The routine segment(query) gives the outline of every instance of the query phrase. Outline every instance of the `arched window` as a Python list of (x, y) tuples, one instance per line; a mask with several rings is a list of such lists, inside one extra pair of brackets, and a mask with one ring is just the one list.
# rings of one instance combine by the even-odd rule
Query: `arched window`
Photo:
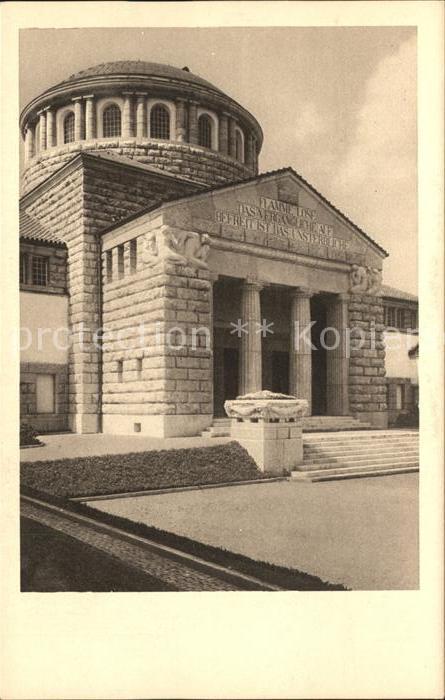
[(198, 122), (198, 141), (199, 145), (208, 148), (212, 148), (212, 123), (210, 117), (204, 114), (199, 117)]
[(121, 113), (120, 109), (117, 105), (113, 104), (104, 110), (103, 115), (103, 137), (113, 137), (121, 135)]
[(239, 162), (244, 162), (244, 151), (243, 138), (241, 133), (239, 129), (237, 129), (235, 133), (236, 158)]
[(161, 105), (156, 105), (152, 107), (150, 114), (150, 137), (152, 138), (168, 140), (170, 137), (170, 115), (168, 109)]
[(74, 128), (75, 118), (73, 112), (69, 112), (64, 119), (63, 126), (64, 144), (74, 142)]

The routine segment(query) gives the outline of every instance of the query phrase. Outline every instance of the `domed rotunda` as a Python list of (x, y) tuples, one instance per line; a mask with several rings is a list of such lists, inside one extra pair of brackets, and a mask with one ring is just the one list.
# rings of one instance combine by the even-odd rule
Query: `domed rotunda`
[(205, 185), (215, 185), (251, 177), (258, 173), (258, 158), (263, 138), (262, 130), (256, 119), (243, 107), (212, 84), (191, 72), (187, 67), (180, 69), (167, 65), (142, 61), (118, 61), (105, 63), (78, 72), (34, 98), (24, 109), (20, 118), (21, 133), (25, 141), (25, 162), (23, 185), (25, 193), (36, 186), (80, 151), (107, 152), (138, 160)]

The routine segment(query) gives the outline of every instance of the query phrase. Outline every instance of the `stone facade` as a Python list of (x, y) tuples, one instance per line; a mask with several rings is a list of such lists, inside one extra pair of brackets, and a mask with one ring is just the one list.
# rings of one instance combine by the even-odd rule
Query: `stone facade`
[[(102, 356), (103, 370), (103, 428), (105, 432), (152, 432), (162, 436), (193, 434), (206, 427), (211, 421), (213, 413), (212, 394), (212, 376), (211, 287), (208, 270), (178, 263), (160, 257), (152, 264), (143, 253), (150, 241), (150, 232), (124, 242), (123, 269), (119, 269), (117, 259), (119, 246), (109, 247), (105, 243), (103, 257), (103, 276), (107, 280), (107, 255), (111, 254), (115, 279), (103, 282), (103, 325), (113, 336), (112, 340), (104, 339)], [(132, 271), (130, 251), (134, 239), (137, 247), (137, 263)], [(124, 339), (125, 350), (120, 343), (120, 339)]]
[(22, 183), (24, 192), (30, 191), (71, 160), (79, 151), (93, 154), (112, 153), (144, 163), (181, 176), (202, 185), (215, 185), (247, 178), (254, 172), (251, 168), (225, 155), (198, 146), (179, 143), (132, 139), (115, 138), (87, 141), (82, 142), (81, 147), (68, 144), (43, 151), (31, 159), (23, 175)]
[(99, 352), (94, 341), (94, 334), (100, 326), (100, 242), (97, 237), (99, 232), (119, 220), (127, 217), (148, 206), (157, 204), (164, 199), (190, 192), (191, 185), (171, 177), (164, 179), (140, 168), (128, 167), (82, 154), (77, 159), (22, 199), (21, 205), (26, 212), (60, 237), (68, 247), (69, 323), (73, 339), (69, 359), (69, 401), (70, 427), (78, 432), (96, 432), (99, 428), (100, 403), (99, 394)]
[(385, 427), (387, 419), (387, 412), (385, 366), (385, 348), (383, 338), (384, 325), (383, 320), (383, 303), (381, 297), (367, 295), (353, 294), (349, 303), (349, 321), (351, 329), (351, 343), (349, 367), (349, 397), (351, 413), (365, 421), (374, 416), (374, 422), (381, 427)]

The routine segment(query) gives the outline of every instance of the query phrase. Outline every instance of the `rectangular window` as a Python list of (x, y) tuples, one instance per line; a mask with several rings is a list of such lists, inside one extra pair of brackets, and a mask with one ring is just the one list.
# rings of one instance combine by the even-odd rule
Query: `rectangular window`
[(142, 358), (138, 358), (137, 361), (137, 379), (140, 380), (142, 376)]
[(32, 284), (42, 286), (48, 286), (48, 258), (41, 256), (32, 256)]
[(118, 382), (122, 382), (123, 380), (123, 362), (122, 360), (118, 360), (117, 363), (117, 378)]
[(396, 308), (396, 325), (398, 329), (402, 329), (405, 327), (404, 324), (404, 309), (400, 308)]
[(119, 279), (123, 277), (124, 275), (124, 245), (119, 245), (118, 247), (117, 245), (118, 263), (118, 275)]
[(28, 282), (28, 255), (25, 253), (20, 253), (20, 270), (19, 268), (20, 282), (22, 284), (27, 284)]
[(112, 250), (108, 250), (107, 252), (106, 250), (106, 276), (107, 282), (111, 282), (113, 277), (113, 271), (112, 254)]
[(36, 378), (36, 392), (37, 414), (50, 414), (55, 413), (55, 379), (54, 375), (46, 374), (38, 374)]
[(135, 238), (130, 241), (130, 268), (131, 274), (135, 272), (137, 268), (137, 239)]
[(385, 323), (387, 327), (394, 327), (395, 325), (395, 308), (393, 307), (385, 307)]

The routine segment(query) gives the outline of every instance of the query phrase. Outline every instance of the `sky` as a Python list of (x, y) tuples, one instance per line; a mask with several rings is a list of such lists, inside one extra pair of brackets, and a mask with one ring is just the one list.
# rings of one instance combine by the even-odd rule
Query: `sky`
[(236, 28), (29, 29), (20, 31), (20, 108), (43, 90), (82, 69), (107, 61), (137, 59), (188, 67), (193, 72), (213, 83), (253, 113), (263, 128), (264, 140), (259, 163), (261, 172), (291, 166), (391, 254), (384, 262), (384, 283), (417, 293), (417, 161), (416, 86), (416, 29), (409, 27), (240, 27)]

